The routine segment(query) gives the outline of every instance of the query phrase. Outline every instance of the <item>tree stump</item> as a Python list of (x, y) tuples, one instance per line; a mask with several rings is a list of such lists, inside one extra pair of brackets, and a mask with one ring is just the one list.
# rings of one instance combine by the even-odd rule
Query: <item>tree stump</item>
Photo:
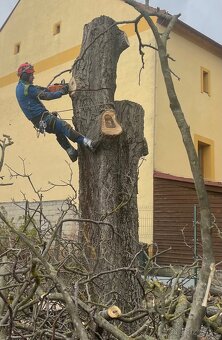
[[(85, 25), (80, 55), (73, 65), (72, 81), (73, 89), (72, 97), (74, 114), (73, 121), (76, 129), (82, 133), (94, 139), (99, 144), (94, 153), (80, 146), (79, 155), (79, 205), (81, 218), (97, 221), (97, 224), (90, 221), (79, 226), (79, 238), (86, 254), (88, 259), (85, 264), (89, 272), (99, 273), (103, 271), (113, 271), (105, 275), (99, 276), (93, 288), (93, 300), (98, 302), (105, 303), (109, 302), (118, 305), (124, 313), (136, 307), (141, 301), (142, 293), (137, 270), (137, 259), (131, 263), (135, 255), (139, 250), (137, 194), (138, 170), (138, 164), (140, 157), (148, 153), (144, 135), (144, 112), (141, 106), (129, 101), (114, 102), (114, 97), (116, 86), (116, 72), (119, 56), (129, 45), (126, 35), (119, 29), (111, 18), (102, 16)], [(120, 125), (122, 130), (118, 135), (107, 135), (101, 132), (101, 113), (107, 110), (114, 110), (117, 121)], [(118, 267), (118, 271), (112, 272)]]

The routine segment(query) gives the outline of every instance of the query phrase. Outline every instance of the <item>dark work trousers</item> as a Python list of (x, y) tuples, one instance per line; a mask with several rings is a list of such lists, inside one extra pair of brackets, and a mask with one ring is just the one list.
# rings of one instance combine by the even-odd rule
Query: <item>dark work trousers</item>
[[(70, 140), (79, 144), (83, 143), (84, 136), (82, 135), (72, 128), (72, 126), (65, 121), (52, 114), (51, 113), (46, 111), (38, 117), (32, 120), (33, 123), (36, 128), (40, 130), (40, 133), (44, 133), (45, 130), (48, 133), (52, 133), (56, 135), (56, 138), (61, 147), (66, 150), (71, 147), (71, 145), (69, 141)], [(41, 128), (43, 124), (44, 128)]]

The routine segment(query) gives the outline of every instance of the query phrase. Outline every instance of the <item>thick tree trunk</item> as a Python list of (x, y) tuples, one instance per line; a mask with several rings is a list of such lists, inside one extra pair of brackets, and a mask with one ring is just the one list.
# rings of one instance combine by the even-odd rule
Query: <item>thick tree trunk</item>
[[(128, 42), (123, 31), (119, 30), (112, 19), (103, 16), (94, 20), (89, 24), (85, 26), (81, 54), (74, 64), (73, 71), (73, 81), (76, 85), (76, 90), (73, 94), (74, 124), (78, 131), (88, 136), (93, 136), (99, 144), (94, 154), (80, 146), (79, 161), (79, 192), (80, 212), (82, 218), (101, 222), (101, 224), (89, 222), (80, 226), (79, 237), (84, 247), (88, 260), (88, 271), (96, 273), (118, 269), (120, 270), (98, 277), (93, 292), (93, 299), (105, 303), (116, 303), (124, 313), (140, 303), (142, 294), (142, 289), (138, 282), (136, 267), (136, 260), (130, 264), (139, 249), (138, 234), (137, 188), (138, 172), (138, 163), (141, 156), (146, 152), (143, 132), (144, 124), (144, 112), (140, 105), (128, 101), (114, 102), (114, 96), (116, 85), (116, 67), (121, 52), (128, 47)], [(118, 136), (103, 136), (100, 131), (101, 119), (101, 111), (110, 107), (115, 109), (117, 118), (123, 130), (122, 134)]]

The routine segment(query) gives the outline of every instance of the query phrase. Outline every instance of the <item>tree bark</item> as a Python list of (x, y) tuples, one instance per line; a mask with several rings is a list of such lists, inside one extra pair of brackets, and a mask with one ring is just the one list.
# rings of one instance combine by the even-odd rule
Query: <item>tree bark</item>
[[(76, 85), (76, 90), (72, 95), (74, 111), (74, 124), (77, 130), (89, 137), (93, 136), (99, 144), (94, 154), (80, 146), (79, 159), (79, 207), (82, 218), (104, 222), (108, 225), (97, 225), (90, 223), (80, 224), (79, 238), (87, 255), (88, 261), (86, 265), (88, 272), (95, 273), (113, 271), (102, 276), (98, 276), (96, 281), (97, 287), (93, 289), (93, 299), (105, 303), (115, 303), (124, 313), (140, 304), (142, 294), (142, 290), (137, 277), (136, 260), (132, 261), (139, 250), (138, 231), (137, 189), (138, 173), (138, 163), (140, 158), (146, 151), (146, 144), (144, 140), (144, 111), (140, 105), (128, 101), (118, 102), (113, 101), (116, 85), (116, 73), (117, 63), (120, 55), (128, 46), (128, 41), (124, 33), (115, 24), (111, 18), (103, 16), (95, 19), (89, 24), (85, 26), (81, 52), (73, 67), (73, 80)], [(118, 136), (103, 136), (100, 129), (101, 111), (107, 108), (114, 108), (119, 122), (123, 130), (122, 134)]]
[(177, 318), (172, 322), (172, 326), (171, 330), (169, 334), (169, 339), (173, 340), (177, 340), (181, 338), (182, 328), (183, 330), (184, 319), (184, 315), (183, 313), (187, 310), (188, 304), (186, 297), (184, 294), (180, 294), (182, 295), (179, 297), (177, 306), (175, 312), (175, 318), (178, 314), (179, 317)]
[[(4, 287), (5, 285), (5, 275), (7, 271), (8, 267), (7, 260), (8, 262), (8, 260), (7, 256), (3, 256), (2, 259), (0, 269), (0, 287)], [(5, 301), (0, 296), (0, 317), (2, 318), (4, 314), (6, 307)], [(7, 335), (6, 328), (2, 327), (0, 329), (0, 340), (2, 340), (6, 339)], [(5, 292), (1, 293), (4, 295), (5, 299), (7, 299), (6, 293)]]

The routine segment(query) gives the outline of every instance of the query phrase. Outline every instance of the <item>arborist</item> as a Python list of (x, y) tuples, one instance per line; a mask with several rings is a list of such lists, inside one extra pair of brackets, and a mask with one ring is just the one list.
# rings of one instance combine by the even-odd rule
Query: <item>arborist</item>
[(91, 140), (73, 129), (68, 123), (58, 117), (56, 112), (54, 113), (50, 113), (40, 100), (51, 100), (59, 98), (68, 93), (68, 84), (64, 84), (58, 91), (52, 92), (47, 88), (35, 85), (33, 85), (34, 75), (34, 67), (29, 63), (27, 62), (20, 65), (17, 72), (19, 79), (16, 89), (16, 97), (21, 108), (26, 117), (33, 123), (35, 128), (41, 133), (47, 132), (55, 134), (58, 142), (62, 148), (66, 151), (68, 155), (73, 162), (77, 160), (78, 155), (78, 151), (70, 144), (69, 140), (85, 146), (93, 151), (93, 144)]

